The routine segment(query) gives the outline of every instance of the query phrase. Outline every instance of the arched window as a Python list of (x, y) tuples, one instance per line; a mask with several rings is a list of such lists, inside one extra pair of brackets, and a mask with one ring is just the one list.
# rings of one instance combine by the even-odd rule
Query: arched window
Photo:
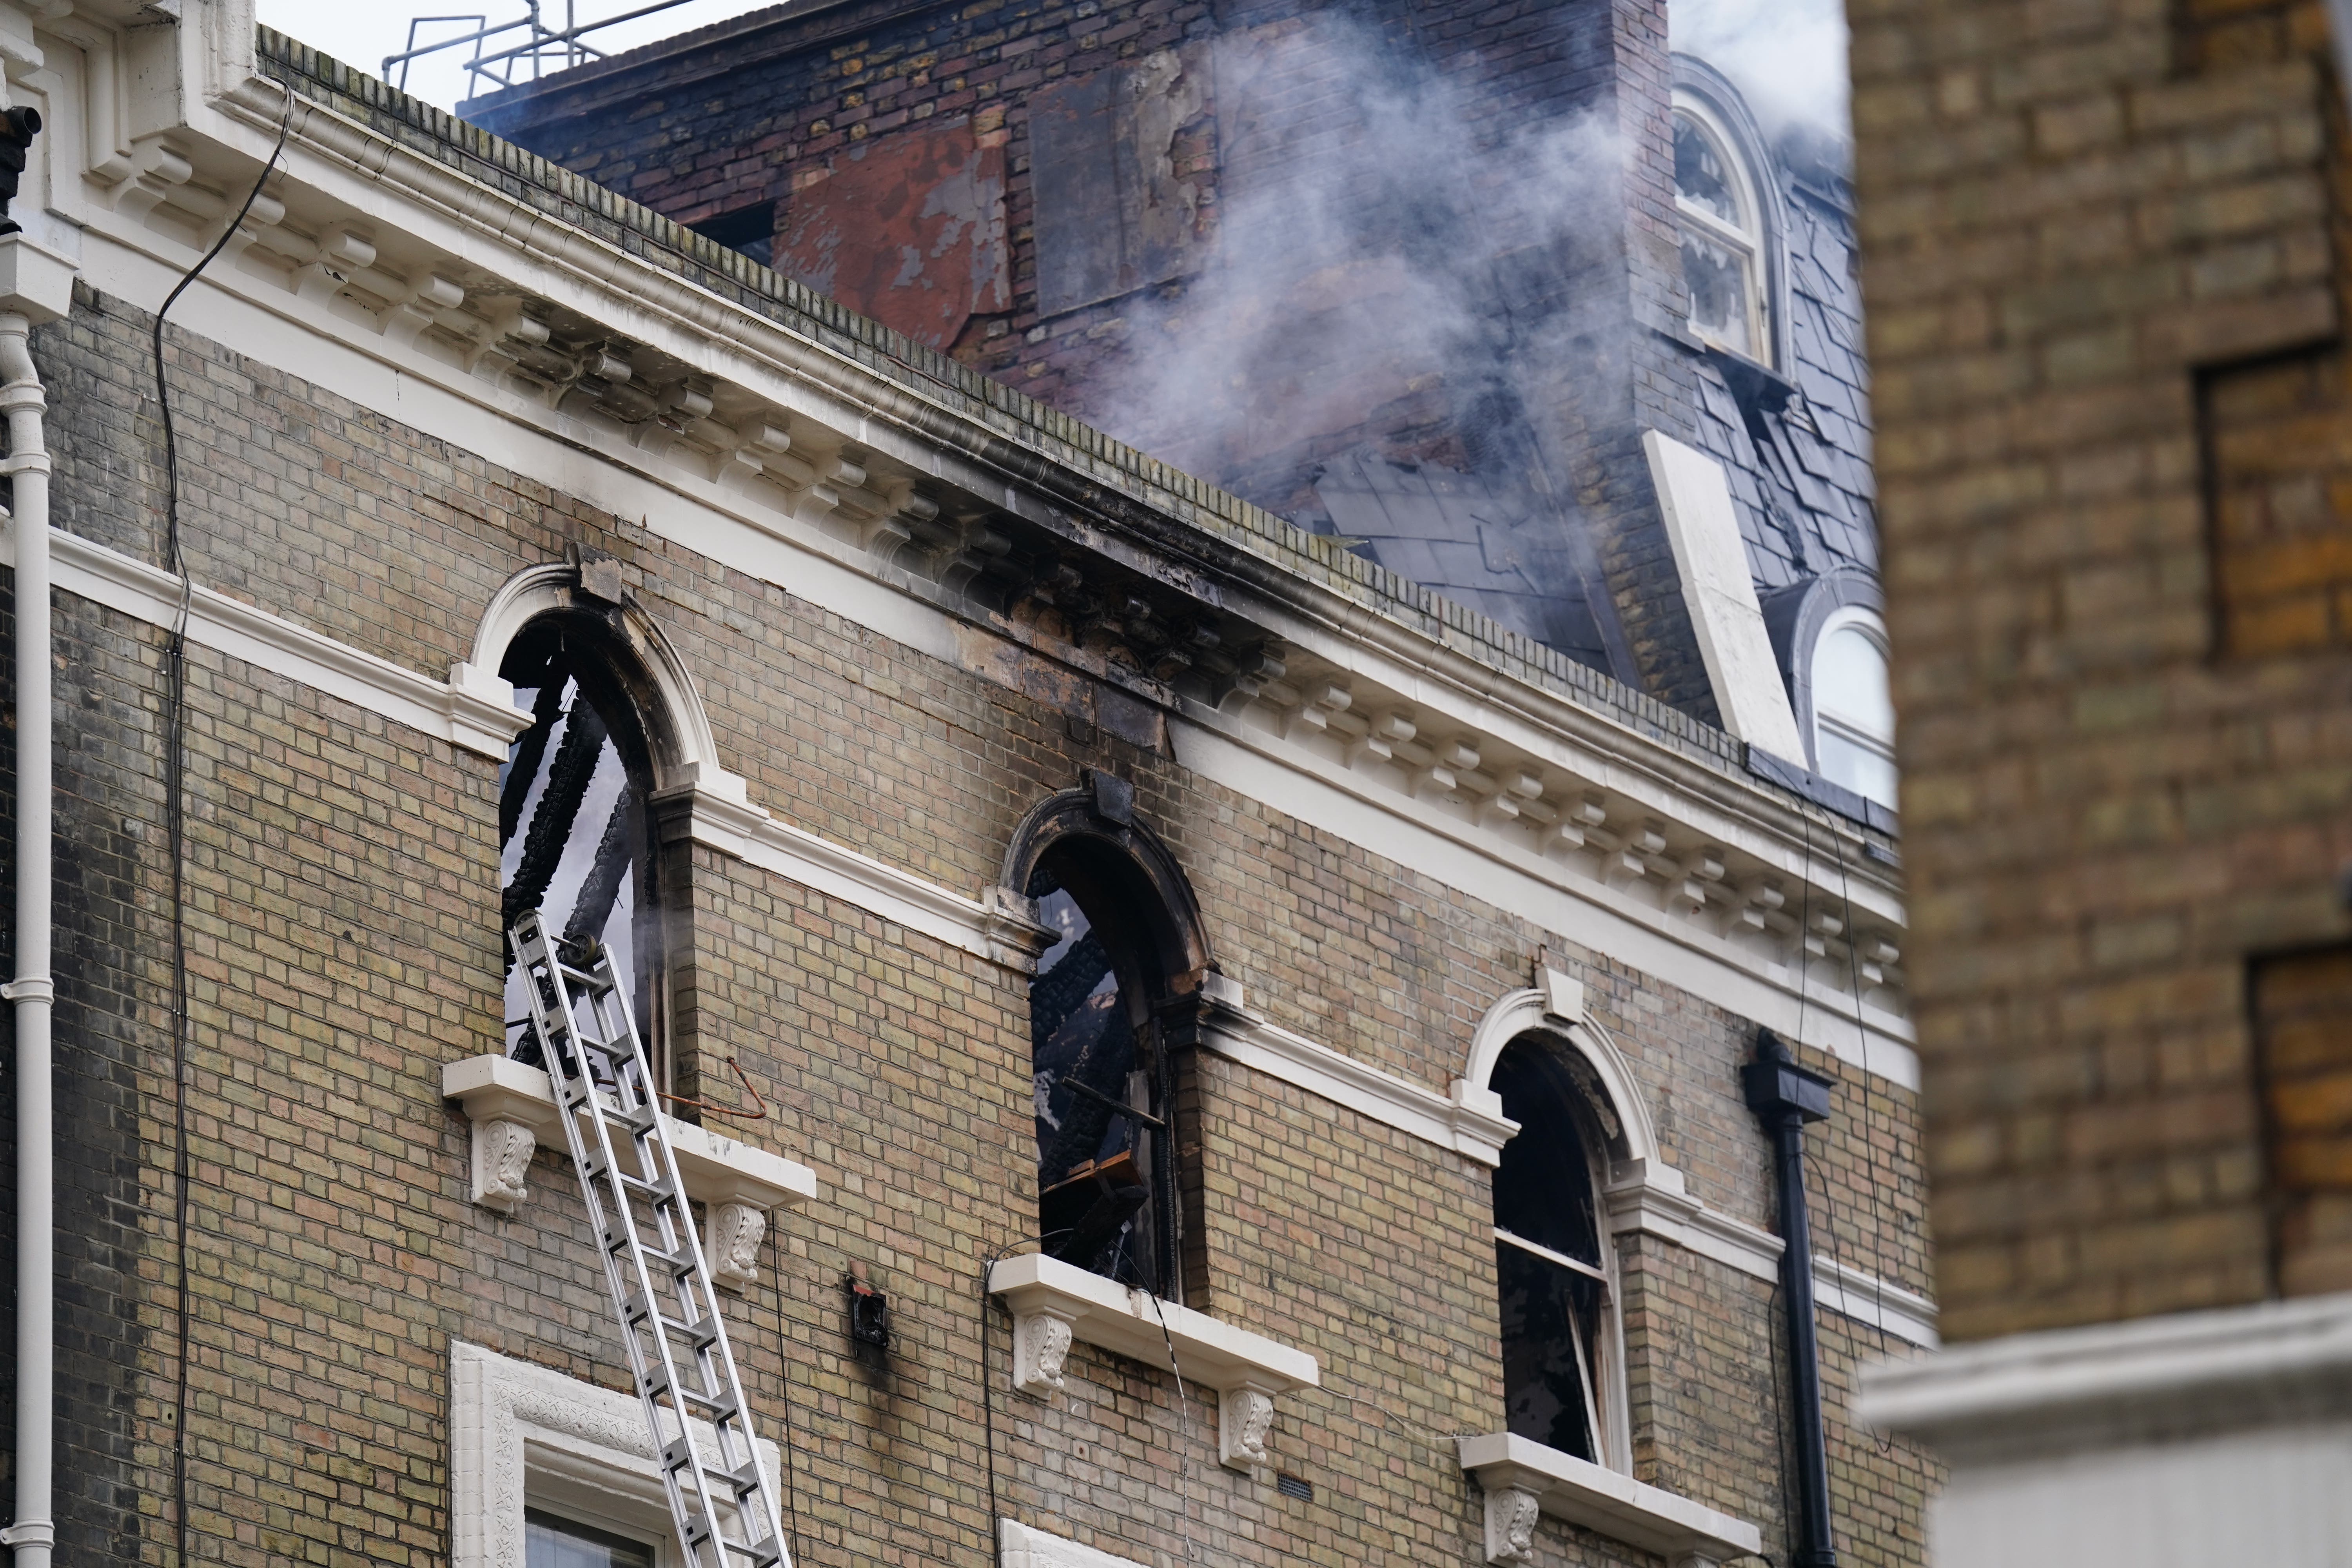
[(1896, 773), (1894, 750), (1895, 715), (1890, 694), (1887, 645), (1883, 623), (1870, 610), (1850, 605), (1833, 612), (1823, 623), (1811, 658), (1811, 686), (1817, 771), (1823, 776), (1891, 809), (1896, 803)]
[(1055, 796), (1032, 816), (1016, 839), (1007, 869), (1057, 940), (1042, 956), (1029, 994), (1041, 1248), (1048, 1255), (1171, 1300), (1181, 1300), (1182, 1191), (1178, 1165), (1181, 1051), (1208, 957), (1189, 889), (1163, 846), (1132, 819), (1126, 788), (1107, 778), (1092, 788)]
[[(634, 977), (630, 1001), (658, 1073), (663, 1071), (666, 1012), (662, 972), (662, 924), (652, 810), (653, 758), (638, 711), (593, 620), (552, 614), (530, 622), (508, 647), (499, 672), (515, 689), (515, 701), (532, 714), (532, 724), (516, 739), (499, 779), (501, 935), (522, 912), (536, 908), (562, 940), (577, 945), (593, 940), (612, 952), (615, 973)], [(530, 1007), (509, 950), (506, 981), (507, 1049), (535, 1063), (538, 1047), (524, 1022)]]
[(1673, 109), (1676, 205), (1680, 222), (1682, 262), (1692, 331), (1703, 340), (1769, 365), (1776, 362), (1771, 299), (1770, 229), (1763, 191), (1723, 112), (1696, 94), (1677, 89)]
[(1614, 1131), (1601, 1121), (1606, 1106), (1576, 1070), (1585, 1064), (1537, 1034), (1517, 1037), (1501, 1052), (1489, 1080), (1506, 1115), (1522, 1128), (1504, 1147), (1492, 1182), (1507, 1431), (1574, 1457), (1620, 1470), (1628, 1461), (1615, 1260), (1599, 1199), (1603, 1166), (1598, 1162)]

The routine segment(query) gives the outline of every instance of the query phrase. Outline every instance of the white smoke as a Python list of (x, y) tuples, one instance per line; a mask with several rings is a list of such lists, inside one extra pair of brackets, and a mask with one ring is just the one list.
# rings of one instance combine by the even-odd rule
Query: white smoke
[(1801, 126), (1829, 132), (1842, 141), (1850, 138), (1850, 88), (1847, 28), (1843, 0), (1668, 0), (1670, 47), (1703, 60), (1727, 77), (1741, 92), (1769, 138)]
[(1394, 455), (1470, 468), (1458, 421), (1481, 387), (1509, 383), (1508, 289), (1492, 258), (1527, 250), (1551, 258), (1528, 271), (1557, 277), (1578, 233), (1607, 233), (1609, 225), (1580, 222), (1619, 166), (1614, 132), (1590, 118), (1530, 132), (1500, 127), (1492, 102), (1477, 103), (1357, 22), (1328, 13), (1227, 37), (1215, 56), (1221, 173), (1213, 258), (1198, 277), (1130, 300), (1122, 313), (1123, 350), (1076, 389), (1089, 416), (1114, 435), (1289, 512), (1300, 458), (1326, 456), (1376, 432)]

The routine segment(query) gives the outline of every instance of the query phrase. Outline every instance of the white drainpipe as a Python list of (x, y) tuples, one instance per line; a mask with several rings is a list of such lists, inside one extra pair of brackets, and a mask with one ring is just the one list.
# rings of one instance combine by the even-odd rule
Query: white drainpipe
[(0, 1533), (0, 1542), (14, 1549), (14, 1568), (49, 1568), (55, 1536), (52, 1506), (54, 1397), (54, 1277), (51, 1025), (55, 989), (51, 973), (52, 722), (48, 458), (42, 428), (46, 397), (26, 342), (31, 324), (24, 313), (0, 312), (0, 408), (8, 427), (8, 456), (0, 465), (14, 484), (16, 773), (16, 979), (0, 992), (14, 1006), (16, 1085), (16, 1395), (14, 1522)]

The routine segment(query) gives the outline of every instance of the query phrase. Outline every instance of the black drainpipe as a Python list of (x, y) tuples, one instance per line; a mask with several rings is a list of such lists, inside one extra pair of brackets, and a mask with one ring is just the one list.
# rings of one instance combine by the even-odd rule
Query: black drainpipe
[(1803, 1127), (1828, 1117), (1832, 1081), (1797, 1065), (1784, 1044), (1769, 1029), (1759, 1031), (1754, 1060), (1741, 1070), (1746, 1101), (1773, 1138), (1779, 1207), (1785, 1247), (1781, 1260), (1781, 1281), (1787, 1311), (1800, 1500), (1800, 1538), (1792, 1568), (1835, 1568), (1822, 1410), (1812, 1262), (1803, 1173)]

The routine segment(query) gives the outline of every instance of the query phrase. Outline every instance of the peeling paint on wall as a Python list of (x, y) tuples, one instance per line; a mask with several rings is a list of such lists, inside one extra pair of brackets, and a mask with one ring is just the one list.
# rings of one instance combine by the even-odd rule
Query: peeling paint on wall
[(935, 350), (950, 347), (973, 314), (1008, 311), (1012, 299), (1004, 203), (1004, 156), (1002, 145), (975, 135), (969, 120), (932, 128), (901, 132), (841, 153), (829, 171), (795, 193), (776, 247), (775, 268)]

